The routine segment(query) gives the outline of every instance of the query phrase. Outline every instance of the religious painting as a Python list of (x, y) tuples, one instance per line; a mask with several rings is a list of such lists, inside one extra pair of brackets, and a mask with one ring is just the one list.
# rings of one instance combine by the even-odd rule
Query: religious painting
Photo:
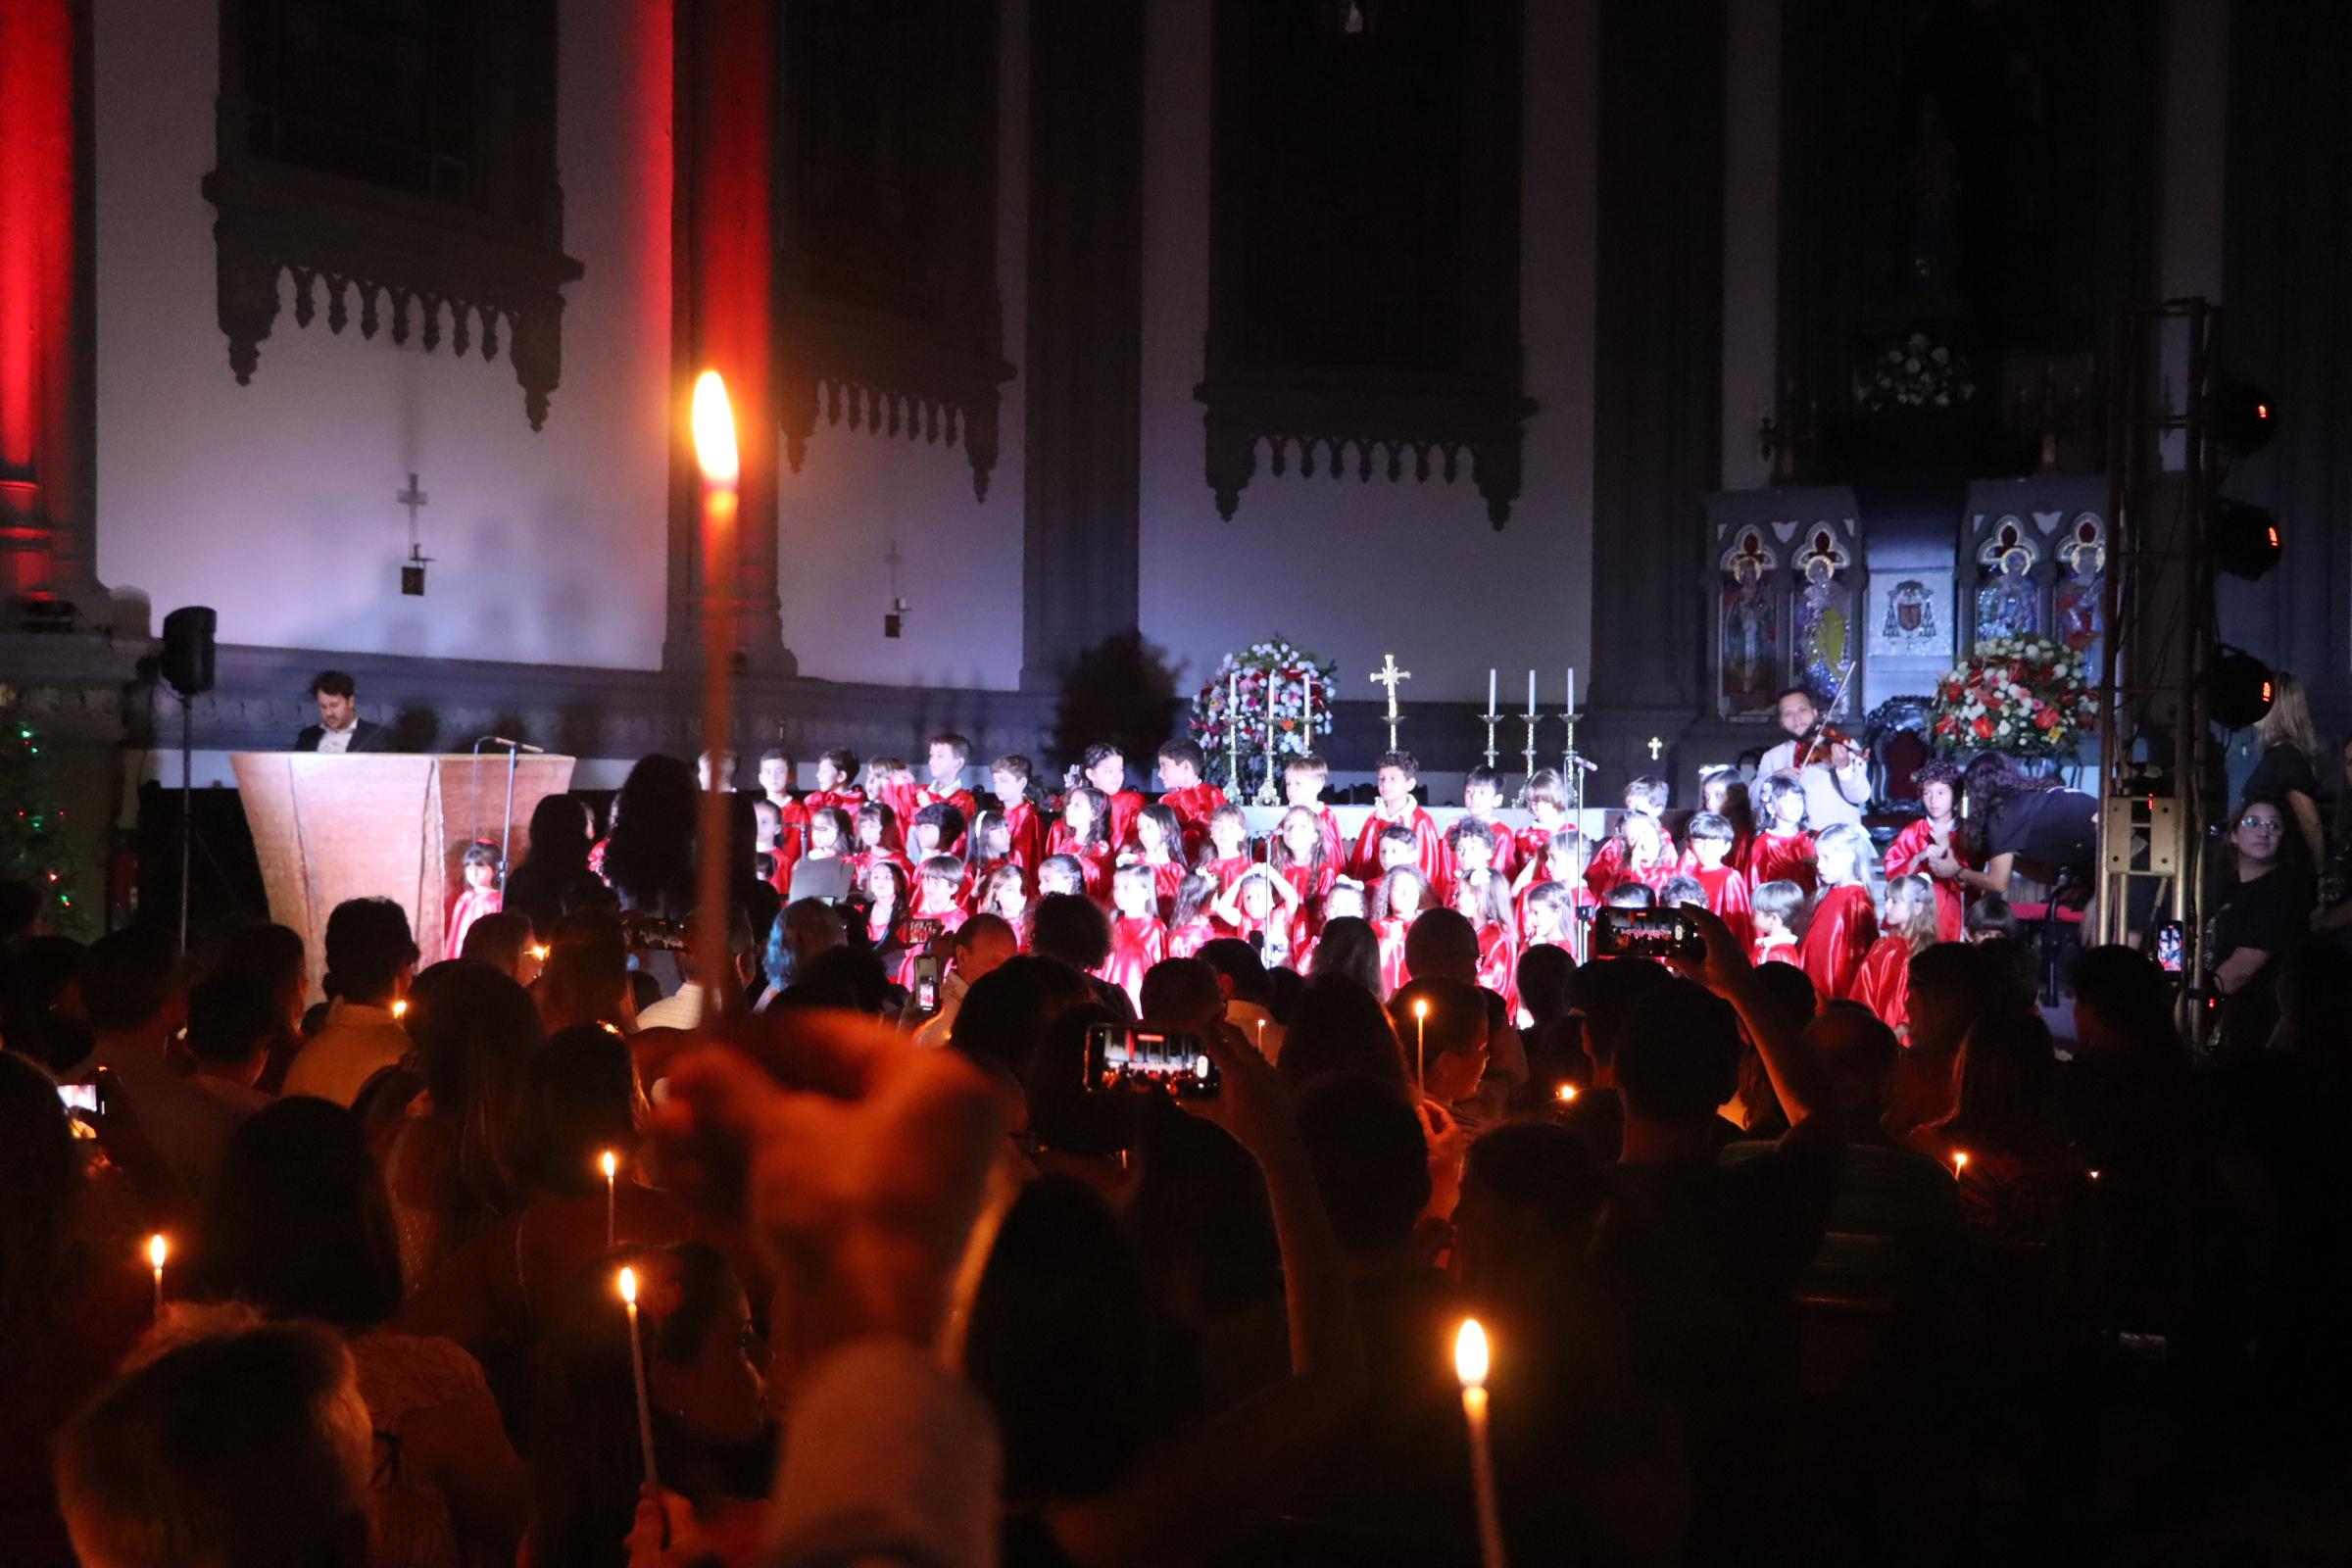
[(1796, 564), (1802, 575), (1795, 600), (1792, 682), (1802, 682), (1823, 695), (1838, 689), (1859, 650), (1854, 634), (1855, 595), (1848, 576), (1853, 560), (1834, 531), (1825, 525), (1814, 529)]
[(2103, 652), (2106, 547), (2102, 519), (2087, 511), (2074, 519), (2068, 541), (2057, 551), (2064, 570), (2053, 592), (2053, 616), (2057, 637), (2066, 648), (2083, 657), (2085, 669), (2095, 678), (2100, 670)]
[(1536, 405), (1524, 395), (1520, 328), (1521, 0), (1483, 0), (1473, 6), (1268, 4), (1263, 0), (1216, 0), (1212, 13), (1209, 326), (1204, 341), (1205, 472), (1221, 515), (1233, 517), (1264, 443), (1272, 470), (1403, 480), (1472, 478), (1492, 525), (1502, 527), (1520, 492), (1523, 423)]
[(1719, 563), (1724, 578), (1718, 597), (1718, 712), (1725, 718), (1763, 718), (1773, 713), (1783, 662), (1777, 558), (1756, 527), (1741, 529)]
[(1871, 655), (1901, 659), (1932, 659), (1947, 657), (1951, 649), (1951, 587), (1948, 574), (1917, 571), (1875, 574), (1872, 581), (1873, 601), (1868, 647)]
[(2040, 610), (2040, 590), (2034, 571), (2040, 562), (2040, 549), (2017, 517), (2003, 517), (1977, 555), (1981, 574), (1975, 600), (1974, 642), (1979, 646), (1991, 640), (2032, 635), (2043, 630)]

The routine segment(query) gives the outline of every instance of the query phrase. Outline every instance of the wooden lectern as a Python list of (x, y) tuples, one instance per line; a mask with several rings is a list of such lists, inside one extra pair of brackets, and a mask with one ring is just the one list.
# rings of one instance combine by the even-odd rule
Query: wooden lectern
[[(317, 996), (324, 965), (324, 930), (333, 908), (347, 899), (387, 896), (406, 909), (424, 966), (439, 959), (451, 905), (462, 890), (464, 854), (476, 837), (498, 843), (506, 811), (509, 761), (503, 752), (486, 756), (321, 755), (302, 753), (238, 753), (231, 757), (273, 919), (301, 933), (305, 941), (311, 994)], [(544, 797), (568, 791), (575, 763), (568, 756), (525, 755), (515, 763), (510, 869), (526, 856), (530, 814)]]

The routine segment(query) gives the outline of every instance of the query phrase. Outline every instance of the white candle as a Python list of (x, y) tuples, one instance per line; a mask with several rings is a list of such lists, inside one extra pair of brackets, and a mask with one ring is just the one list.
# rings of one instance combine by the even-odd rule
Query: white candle
[(1490, 713), (1496, 711), (1497, 690), (1497, 670), (1494, 667), (1490, 667), (1489, 699), (1486, 711)]
[(1528, 673), (1528, 687), (1527, 711), (1531, 716), (1537, 712), (1537, 672), (1531, 668)]
[(1426, 1023), (1429, 1007), (1426, 998), (1415, 1000), (1413, 1007), (1416, 1023), (1416, 1091), (1425, 1093), (1425, 1056)]
[(618, 1286), (627, 1313), (630, 1355), (635, 1393), (642, 1459), (646, 1487), (651, 1488), (658, 1484), (654, 1443), (650, 1414), (650, 1404), (638, 1324), (637, 1286), (635, 1270), (624, 1266), (618, 1273)]
[(1465, 1319), (1457, 1336), (1454, 1354), (1469, 1437), (1479, 1535), (1483, 1568), (1504, 1568), (1505, 1558), (1499, 1523), (1498, 1503), (1491, 1455), (1488, 1425), (1489, 1396), (1484, 1385), (1490, 1364), (1486, 1336), (1476, 1319)]
[(169, 1245), (165, 1236), (158, 1232), (149, 1238), (147, 1250), (153, 1276), (153, 1318), (160, 1322), (164, 1304), (164, 1270), (169, 1251)]
[(607, 1150), (601, 1155), (600, 1164), (608, 1189), (606, 1243), (608, 1250), (614, 1245), (616, 1237), (615, 1220), (615, 1195), (617, 1160), (614, 1151)]
[(1567, 711), (1572, 714), (1576, 713), (1575, 680), (1575, 673), (1572, 666), (1567, 669)]

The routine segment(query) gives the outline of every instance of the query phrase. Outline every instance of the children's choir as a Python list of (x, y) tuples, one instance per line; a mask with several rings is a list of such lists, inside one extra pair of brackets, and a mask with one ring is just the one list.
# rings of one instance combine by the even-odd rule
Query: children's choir
[(1591, 844), (1566, 815), (1566, 792), (1556, 771), (1538, 770), (1523, 793), (1530, 822), (1516, 829), (1499, 819), (1505, 781), (1493, 768), (1474, 768), (1464, 784), (1464, 813), (1444, 831), (1415, 797), (1419, 763), (1409, 752), (1383, 755), (1375, 769), (1376, 804), (1350, 846), (1322, 796), (1329, 768), (1312, 755), (1289, 760), (1282, 776), (1286, 808), (1271, 835), (1253, 842), (1242, 810), (1205, 775), (1206, 760), (1197, 743), (1174, 739), (1156, 752), (1157, 799), (1128, 786), (1126, 757), (1112, 745), (1089, 746), (1058, 796), (1045, 793), (1030, 758), (1008, 754), (989, 760), (985, 795), (964, 787), (971, 743), (952, 732), (931, 739), (922, 782), (903, 762), (831, 749), (817, 759), (814, 790), (792, 797), (793, 759), (773, 749), (760, 759), (761, 869), (787, 897), (824, 884), (811, 870), (841, 860), (841, 885), (868, 906), (869, 935), (908, 970), (927, 938), (984, 910), (1023, 931), (1040, 897), (1077, 893), (1101, 905), (1111, 919), (1111, 954), (1097, 974), (1140, 1001), (1142, 975), (1161, 957), (1190, 956), (1219, 937), (1249, 941), (1268, 965), (1310, 970), (1321, 934), (1335, 918), (1365, 921), (1384, 997), (1403, 984), (1404, 933), (1426, 908), (1452, 907), (1478, 931), (1481, 979), (1508, 1000), (1521, 957), (1537, 946), (1572, 947), (1574, 929), (1604, 906), (1702, 905), (1723, 919), (1755, 960), (1799, 966), (1826, 1000), (1857, 1000), (1901, 1031), (1907, 956), (1968, 929), (1965, 888), (1934, 870), (1961, 860), (1952, 771), (1933, 762), (1920, 773), (1925, 815), (1896, 836), (1885, 858), (1883, 896), (1869, 835), (1848, 823), (1811, 830), (1799, 779), (1781, 771), (1748, 786), (1733, 768), (1709, 769), (1679, 845), (1666, 820), (1673, 791), (1665, 778), (1635, 778), (1611, 834)]

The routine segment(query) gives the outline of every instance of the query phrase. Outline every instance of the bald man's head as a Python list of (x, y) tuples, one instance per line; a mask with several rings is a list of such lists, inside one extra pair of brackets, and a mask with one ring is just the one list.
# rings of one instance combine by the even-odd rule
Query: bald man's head
[(1009, 922), (995, 914), (981, 913), (972, 916), (959, 928), (955, 966), (968, 984), (991, 972), (1019, 953), (1019, 938)]

